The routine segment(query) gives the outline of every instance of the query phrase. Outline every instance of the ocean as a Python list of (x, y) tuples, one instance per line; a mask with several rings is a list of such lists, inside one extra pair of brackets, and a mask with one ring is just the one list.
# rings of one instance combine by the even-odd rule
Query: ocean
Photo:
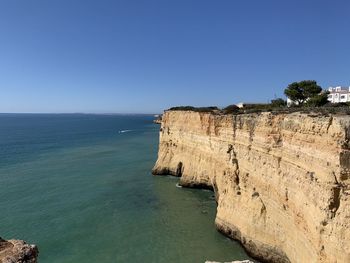
[(171, 177), (152, 176), (151, 171), (157, 156), (159, 125), (152, 123), (153, 116), (147, 115), (38, 114), (0, 114), (0, 236), (6, 239), (22, 239), (39, 246), (39, 263), (121, 262), (202, 263), (206, 260), (227, 261), (249, 259), (240, 245), (217, 232), (214, 225), (216, 207), (213, 192), (207, 190), (189, 189), (176, 187), (179, 178)]

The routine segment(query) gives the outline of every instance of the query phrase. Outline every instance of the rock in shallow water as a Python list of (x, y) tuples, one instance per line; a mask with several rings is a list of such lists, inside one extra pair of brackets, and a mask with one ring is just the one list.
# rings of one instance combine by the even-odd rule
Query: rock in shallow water
[(38, 250), (37, 246), (28, 244), (25, 241), (21, 240), (7, 240), (7, 241), (1, 238), (0, 239), (0, 263), (35, 263), (37, 262), (38, 254)]
[[(255, 263), (249, 260), (242, 260), (244, 261), (239, 261), (225, 262), (223, 263)], [(204, 263), (219, 263), (221, 262), (211, 261), (207, 261)]]

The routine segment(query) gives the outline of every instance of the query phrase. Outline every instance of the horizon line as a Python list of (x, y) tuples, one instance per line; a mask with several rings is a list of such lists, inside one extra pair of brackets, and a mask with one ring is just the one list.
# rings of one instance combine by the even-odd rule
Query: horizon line
[(117, 113), (119, 112), (113, 113), (108, 112), (104, 113), (100, 113), (86, 112), (0, 112), (0, 114), (51, 114), (60, 115), (67, 114), (74, 115), (72, 114), (81, 115), (157, 115), (161, 113)]

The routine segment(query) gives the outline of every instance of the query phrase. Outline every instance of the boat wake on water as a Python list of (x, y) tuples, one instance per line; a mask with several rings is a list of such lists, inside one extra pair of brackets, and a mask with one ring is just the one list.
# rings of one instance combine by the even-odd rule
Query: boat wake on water
[(119, 130), (118, 133), (124, 133), (134, 131), (132, 130)]

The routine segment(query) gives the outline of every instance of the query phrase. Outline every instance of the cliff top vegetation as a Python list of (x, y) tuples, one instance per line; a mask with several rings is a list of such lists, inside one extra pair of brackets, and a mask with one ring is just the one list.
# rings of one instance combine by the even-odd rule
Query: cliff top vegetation
[(216, 114), (220, 115), (235, 114), (233, 115), (252, 113), (268, 112), (279, 113), (293, 113), (295, 112), (325, 114), (323, 115), (331, 114), (350, 115), (350, 103), (345, 103), (329, 104), (322, 106), (318, 107), (310, 106), (293, 106), (289, 107), (285, 106), (276, 106), (273, 102), (268, 104), (252, 104), (243, 108), (240, 108), (235, 105), (230, 105), (226, 107), (221, 109), (217, 107), (203, 107), (183, 106), (173, 107), (165, 111), (190, 111), (208, 113)]
[(240, 107), (233, 104), (223, 108), (219, 108), (215, 106), (205, 107), (182, 106), (172, 107), (166, 111), (183, 111), (206, 112), (217, 114), (242, 114), (247, 113), (270, 112), (290, 113), (297, 112), (309, 113), (328, 114), (343, 114), (350, 115), (350, 102), (342, 103), (330, 103), (328, 100), (328, 91), (324, 90), (313, 80), (305, 80), (298, 82), (294, 82), (290, 84), (284, 89), (284, 94), (290, 99), (287, 106), (287, 101), (281, 98), (276, 98), (270, 101), (270, 103), (261, 103), (241, 104)]

